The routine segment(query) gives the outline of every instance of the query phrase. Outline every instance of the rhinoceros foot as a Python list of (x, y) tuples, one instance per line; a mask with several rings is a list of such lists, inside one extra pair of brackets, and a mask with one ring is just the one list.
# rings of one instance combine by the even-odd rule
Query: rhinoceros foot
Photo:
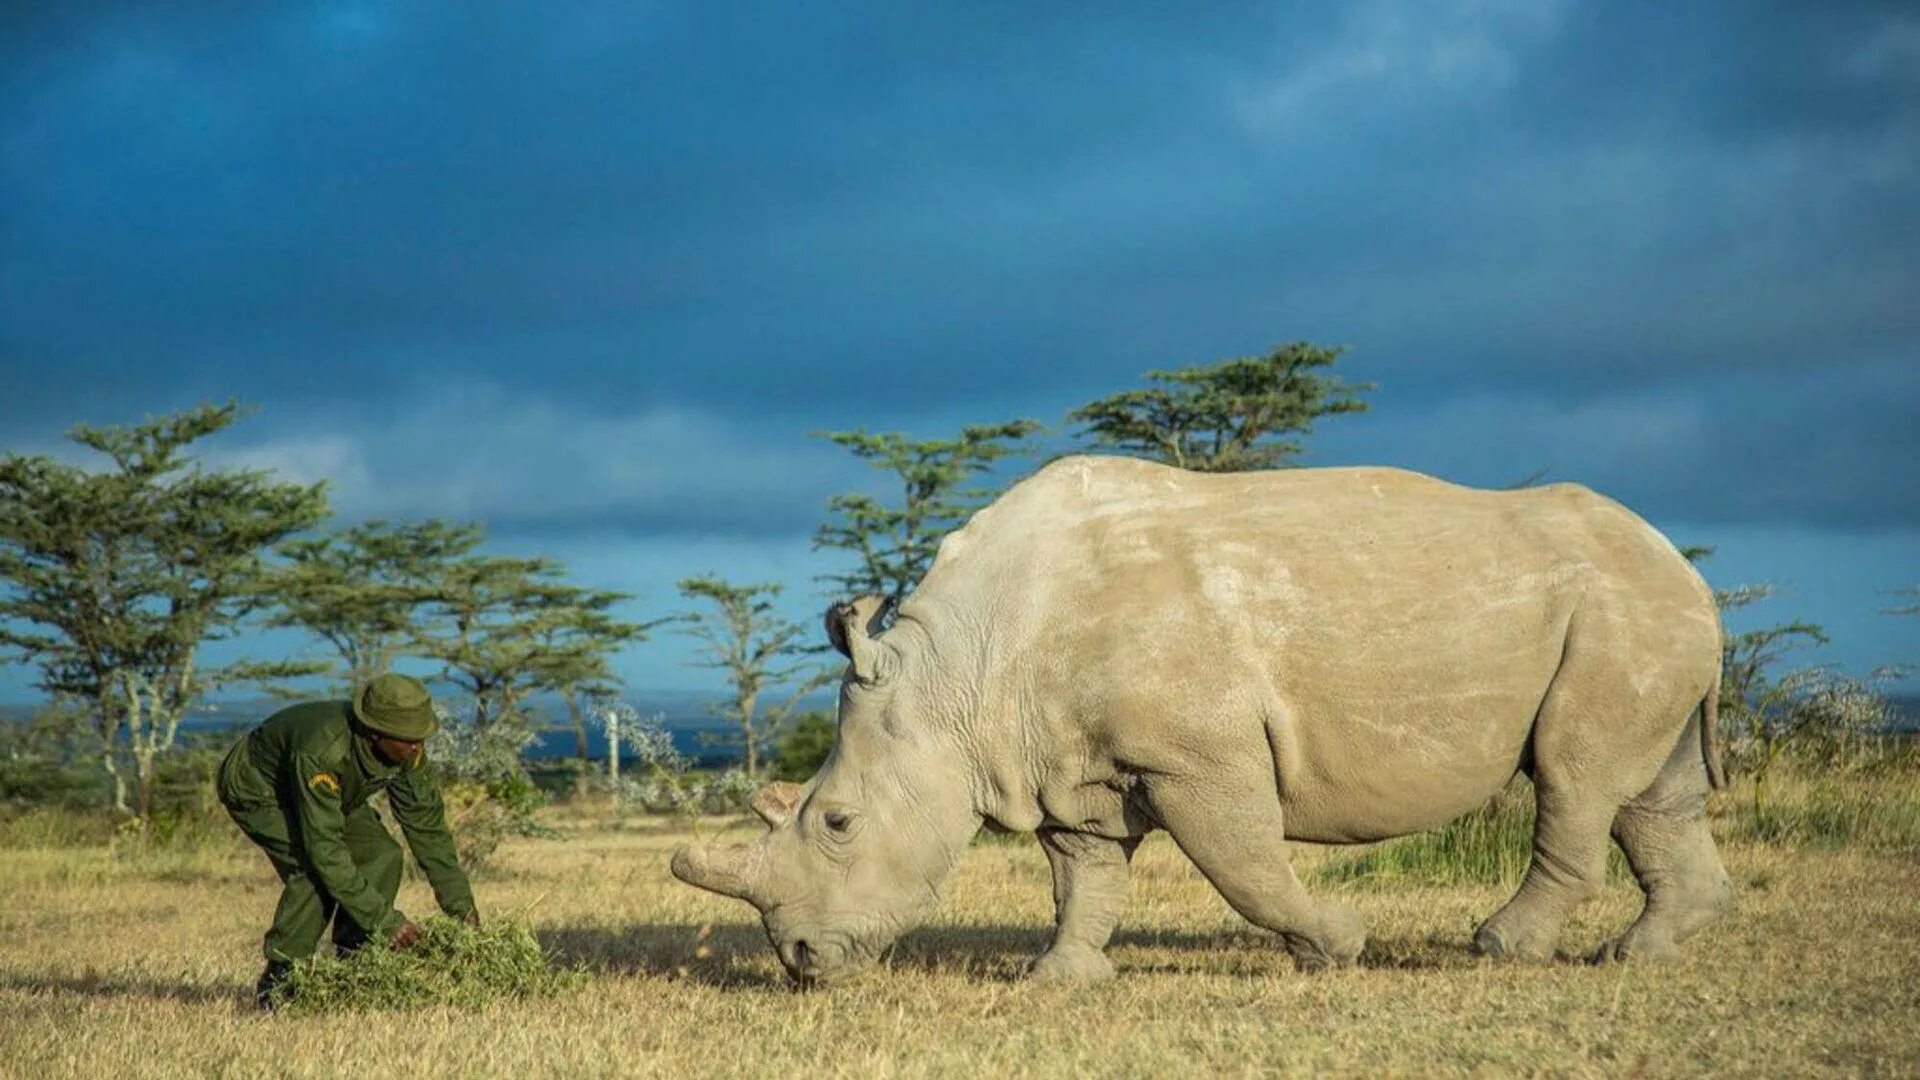
[(1678, 945), (1668, 936), (1630, 931), (1618, 938), (1602, 945), (1589, 959), (1590, 963), (1599, 965), (1629, 962), (1669, 962), (1679, 958)]
[(1350, 966), (1355, 962), (1366, 944), (1366, 926), (1364, 918), (1356, 909), (1345, 905), (1327, 904), (1322, 909), (1322, 924), (1314, 934), (1292, 931), (1281, 931), (1282, 939), (1298, 970), (1309, 973)]
[(1503, 920), (1497, 916), (1477, 930), (1472, 942), (1472, 951), (1481, 956), (1538, 963), (1543, 963), (1554, 959), (1558, 927), (1547, 928), (1513, 919)]
[(1042, 954), (1027, 968), (1026, 979), (1043, 982), (1094, 982), (1115, 978), (1115, 968), (1102, 952), (1091, 950), (1062, 950), (1054, 949)]
[(1605, 944), (1590, 958), (1593, 963), (1668, 961), (1678, 959), (1680, 943), (1734, 909), (1734, 899), (1731, 882), (1716, 866), (1713, 872), (1700, 874), (1694, 881), (1681, 883), (1696, 885), (1690, 892), (1681, 892), (1670, 882), (1661, 883), (1672, 892), (1661, 897), (1666, 902), (1657, 906), (1650, 903), (1639, 919), (1618, 938)]

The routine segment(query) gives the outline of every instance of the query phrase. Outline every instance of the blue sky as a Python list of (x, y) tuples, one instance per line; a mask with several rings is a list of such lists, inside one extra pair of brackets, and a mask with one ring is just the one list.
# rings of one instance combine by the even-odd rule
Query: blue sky
[[(967, 422), (1061, 415), (1156, 368), (1208, 361), (1300, 339), (1349, 345), (1344, 373), (1379, 384), (1370, 414), (1332, 419), (1313, 439), (1312, 464), (1400, 464), (1468, 483), (1505, 484), (1543, 468), (1618, 496), (1684, 543), (1717, 543), (1711, 579), (1782, 585), (1761, 616), (1823, 621), (1836, 640), (1820, 657), (1852, 668), (1920, 659), (1920, 620), (1881, 616), (1889, 588), (1920, 583), (1920, 19), (1900, 4), (1480, 2), (1301, 5), (909, 5), (11, 4), (0, 18), (0, 446), (52, 452), (64, 430), (236, 395), (259, 411), (211, 448), (216, 457), (331, 481), (341, 517), (440, 515), (486, 521), (500, 550), (554, 554), (592, 584), (637, 591), (636, 616), (676, 610), (672, 581), (698, 571), (787, 583), (793, 616), (812, 621), (827, 560), (807, 543), (827, 494), (873, 484), (863, 466), (807, 434), (848, 425), (942, 435)], [(670, 638), (622, 658), (635, 686), (710, 687)], [(18, 671), (0, 675), (0, 699), (26, 693)]]

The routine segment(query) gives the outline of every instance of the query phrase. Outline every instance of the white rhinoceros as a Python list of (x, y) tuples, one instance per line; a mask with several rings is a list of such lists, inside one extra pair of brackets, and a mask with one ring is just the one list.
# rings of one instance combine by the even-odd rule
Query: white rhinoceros
[(1479, 806), (1520, 771), (1532, 778), (1538, 806), (1531, 865), (1516, 895), (1478, 929), (1472, 944), (1490, 955), (1551, 956), (1563, 920), (1602, 884), (1609, 834), (1622, 846), (1646, 896), (1644, 911), (1604, 956), (1661, 956), (1731, 906), (1731, 889), (1703, 816), (1708, 783), (1721, 784), (1713, 738), (1722, 631), (1710, 590), (1668, 540), (1627, 509), (1578, 485), (1482, 492), (1396, 469), (1347, 467), (1204, 476), (1132, 459), (1073, 457), (1045, 466), (946, 538), (930, 571), (885, 633), (875, 633), (879, 601), (869, 597), (828, 611), (828, 635), (848, 658), (833, 754), (808, 785), (768, 788), (755, 801), (771, 832), (744, 847), (680, 849), (671, 868), (685, 882), (753, 902), (784, 965), (797, 979), (825, 979), (860, 968), (928, 913), (981, 824), (1037, 833), (1053, 869), (1058, 929), (1033, 974), (1087, 979), (1112, 973), (1103, 951), (1123, 906), (1130, 854), (1146, 832), (1163, 827), (1240, 915), (1279, 934), (1302, 968), (1348, 963), (1362, 950), (1364, 925), (1354, 909), (1310, 896), (1289, 866), (1286, 842), (1361, 843), (1431, 829)]

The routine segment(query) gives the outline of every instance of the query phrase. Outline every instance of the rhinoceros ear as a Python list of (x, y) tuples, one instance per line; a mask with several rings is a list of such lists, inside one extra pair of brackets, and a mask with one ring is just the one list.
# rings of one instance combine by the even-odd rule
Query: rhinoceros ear
[(826, 631), (834, 647), (850, 660), (855, 677), (863, 683), (874, 683), (884, 675), (885, 649), (875, 638), (890, 604), (887, 598), (876, 595), (864, 595), (851, 601), (836, 603), (827, 610), (825, 617)]
[(750, 808), (771, 828), (778, 828), (790, 821), (804, 796), (804, 789), (801, 785), (783, 781), (775, 781), (760, 788), (750, 800)]

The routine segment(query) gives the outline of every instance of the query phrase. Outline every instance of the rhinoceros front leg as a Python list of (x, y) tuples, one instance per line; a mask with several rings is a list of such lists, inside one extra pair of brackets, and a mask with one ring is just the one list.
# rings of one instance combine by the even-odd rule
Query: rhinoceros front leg
[(1052, 869), (1057, 928), (1051, 945), (1031, 966), (1029, 976), (1036, 979), (1088, 981), (1113, 977), (1114, 969), (1103, 953), (1126, 901), (1130, 859), (1139, 842), (1138, 838), (1115, 840), (1058, 829), (1039, 829), (1038, 836)]
[(1204, 780), (1156, 779), (1150, 786), (1149, 801), (1156, 818), (1232, 907), (1253, 924), (1278, 933), (1301, 971), (1313, 971), (1350, 964), (1364, 948), (1366, 923), (1354, 908), (1316, 898), (1307, 892), (1290, 865), (1281, 811), (1269, 776), (1222, 770)]

